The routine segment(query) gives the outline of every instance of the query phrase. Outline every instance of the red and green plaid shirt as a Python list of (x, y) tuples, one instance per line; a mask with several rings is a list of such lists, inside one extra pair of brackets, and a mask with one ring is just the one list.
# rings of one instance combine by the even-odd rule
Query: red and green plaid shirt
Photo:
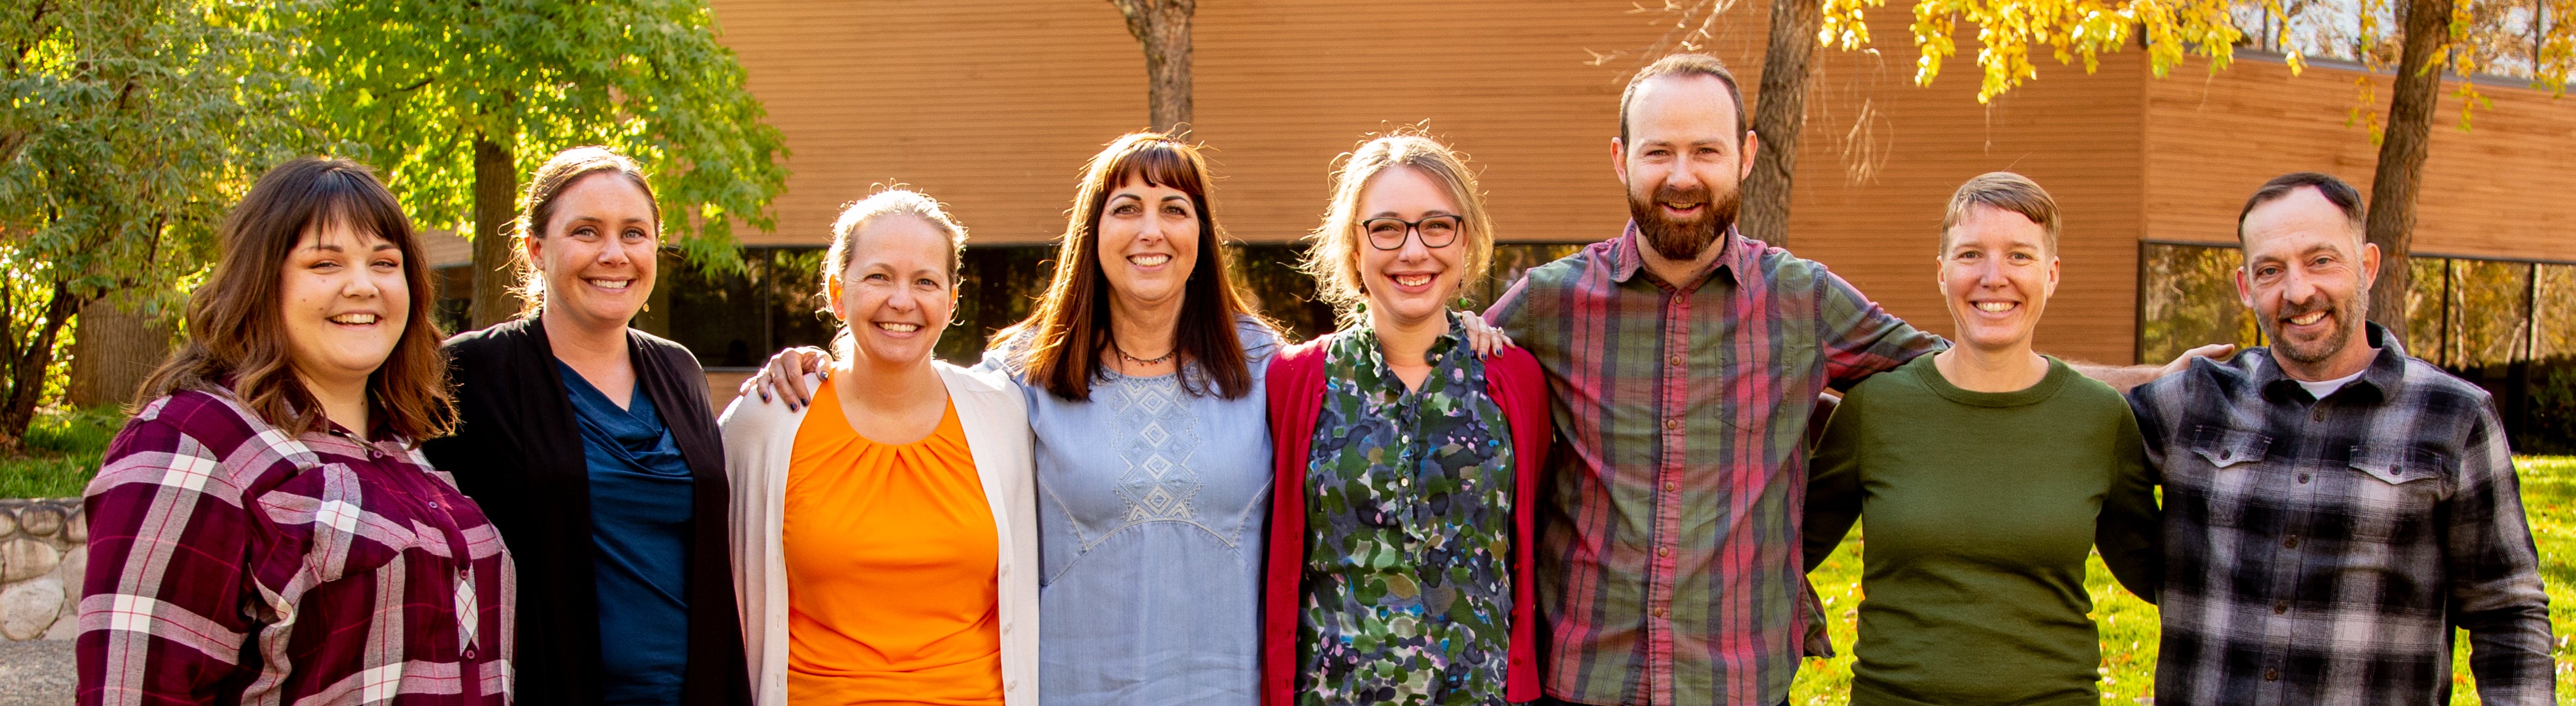
[(1823, 266), (1729, 232), (1711, 268), (1676, 286), (1644, 273), (1634, 224), (1623, 235), (1531, 271), (1497, 300), (1486, 316), (1538, 358), (1551, 383), (1558, 447), (1552, 455), (1535, 578), (1547, 649), (1543, 674), (1548, 695), (1593, 704), (1776, 704), (1786, 699), (1798, 664), (1803, 626), (1799, 503), (1805, 493), (1808, 419), (1820, 390), (1846, 386), (1946, 344), (1885, 312)]

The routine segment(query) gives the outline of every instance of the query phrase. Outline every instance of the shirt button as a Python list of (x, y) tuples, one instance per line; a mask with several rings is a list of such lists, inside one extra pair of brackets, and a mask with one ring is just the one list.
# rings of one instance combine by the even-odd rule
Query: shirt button
[(1668, 357), (1668, 364), (1676, 367), (1684, 365), (1685, 361), (1685, 357), (1679, 354), (1675, 354)]
[(1678, 482), (1667, 482), (1663, 484), (1663, 490), (1667, 492), (1674, 492), (1678, 490)]
[(1666, 419), (1665, 426), (1667, 430), (1679, 430), (1682, 426), (1682, 420), (1677, 417)]
[(2321, 422), (2324, 416), (2324, 411), (2321, 407), (2316, 409), (2312, 413), (2312, 420)]
[(472, 648), (467, 648), (462, 652), (462, 657), (469, 660), (476, 658), (477, 654), (476, 650)]
[(2267, 670), (2265, 673), (2265, 681), (2277, 681), (2278, 677), (2278, 673), (2277, 670)]
[(2300, 473), (2297, 477), (2297, 481), (2303, 484), (2309, 482), (2311, 477), (2309, 473)]
[(2295, 548), (2298, 546), (2299, 542), (2298, 538), (2294, 535), (2287, 537), (2284, 543), (2284, 548)]
[(1659, 557), (1670, 557), (1672, 553), (1671, 548), (1667, 547), (1658, 547), (1656, 552)]
[(2289, 605), (2285, 602), (2278, 602), (2274, 607), (2274, 614), (2285, 614)]
[(1653, 617), (1660, 618), (1666, 617), (1667, 609), (1660, 607), (1652, 609), (1651, 614), (1652, 612)]

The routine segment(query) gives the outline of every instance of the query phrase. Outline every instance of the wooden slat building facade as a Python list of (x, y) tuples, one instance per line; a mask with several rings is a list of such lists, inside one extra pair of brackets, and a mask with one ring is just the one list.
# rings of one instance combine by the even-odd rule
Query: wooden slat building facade
[[(2140, 357), (2142, 243), (2233, 243), (2233, 219), (2245, 195), (2266, 178), (2298, 169), (2333, 172), (2366, 190), (2377, 151), (2364, 129), (2347, 125), (2361, 72), (2319, 64), (2294, 78), (2280, 60), (2246, 53), (2222, 72), (2191, 61), (2156, 79), (2139, 49), (2104, 56), (2096, 73), (2043, 60), (2041, 77), (1985, 106), (1975, 102), (1974, 43), (1966, 38), (1933, 87), (1915, 87), (1905, 27), (1888, 12), (1873, 25), (1881, 53), (1822, 51), (1796, 178), (1790, 249), (1829, 265), (1897, 314), (1937, 332), (1951, 329), (1932, 282), (1933, 235), (1948, 195), (1965, 178), (1994, 169), (2018, 170), (2050, 188), (2065, 210), (2064, 280), (2039, 334), (2042, 350), (2073, 358), (2123, 363)], [(1419, 123), (1474, 158), (1503, 242), (1583, 243), (1615, 234), (1626, 213), (1610, 163), (1618, 95), (1626, 78), (1671, 31), (1671, 17), (1623, 0), (1207, 0), (1194, 20), (1194, 137), (1212, 148), (1218, 182), (1214, 212), (1233, 237), (1248, 243), (1293, 242), (1319, 219), (1332, 160), (1366, 134)], [(905, 183), (948, 202), (980, 245), (1044, 243), (1060, 233), (1078, 167), (1103, 142), (1146, 123), (1143, 56), (1113, 6), (1097, 0), (848, 0), (714, 0), (724, 34), (793, 153), (776, 231), (746, 236), (750, 246), (820, 246), (836, 209), (880, 184)], [(2494, 104), (2477, 112), (2473, 132), (2456, 130), (2458, 99), (2445, 98), (2435, 127), (2414, 247), (2418, 253), (2576, 263), (2576, 173), (2561, 166), (2576, 149), (2576, 103), (2508, 83), (2479, 86)], [(1738, 2), (1705, 48), (1730, 62), (1751, 93), (1759, 79), (1764, 7)]]

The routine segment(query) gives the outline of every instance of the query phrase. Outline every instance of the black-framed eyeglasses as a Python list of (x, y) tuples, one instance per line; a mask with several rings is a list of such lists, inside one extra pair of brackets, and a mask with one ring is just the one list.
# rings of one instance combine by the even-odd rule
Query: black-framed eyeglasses
[(1458, 215), (1429, 215), (1417, 221), (1407, 221), (1399, 218), (1385, 217), (1368, 219), (1361, 222), (1361, 228), (1374, 248), (1389, 251), (1401, 249), (1410, 234), (1417, 232), (1424, 247), (1434, 249), (1449, 246), (1455, 242), (1463, 226), (1463, 218)]

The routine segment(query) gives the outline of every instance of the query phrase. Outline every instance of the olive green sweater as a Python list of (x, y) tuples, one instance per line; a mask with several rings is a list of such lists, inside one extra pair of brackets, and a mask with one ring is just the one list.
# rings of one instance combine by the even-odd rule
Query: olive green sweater
[(2085, 582), (2087, 551), (2097, 545), (2116, 578), (2149, 601), (2160, 579), (2159, 518), (2136, 424), (2125, 398), (2106, 385), (2083, 377), (2053, 357), (2043, 381), (2023, 391), (1976, 393), (1951, 385), (1927, 355), (1856, 385), (1833, 414), (1812, 463), (1803, 532), (1806, 565), (1812, 571), (1863, 515), (1867, 525), (1852, 704), (2098, 704), (2098, 641)]

